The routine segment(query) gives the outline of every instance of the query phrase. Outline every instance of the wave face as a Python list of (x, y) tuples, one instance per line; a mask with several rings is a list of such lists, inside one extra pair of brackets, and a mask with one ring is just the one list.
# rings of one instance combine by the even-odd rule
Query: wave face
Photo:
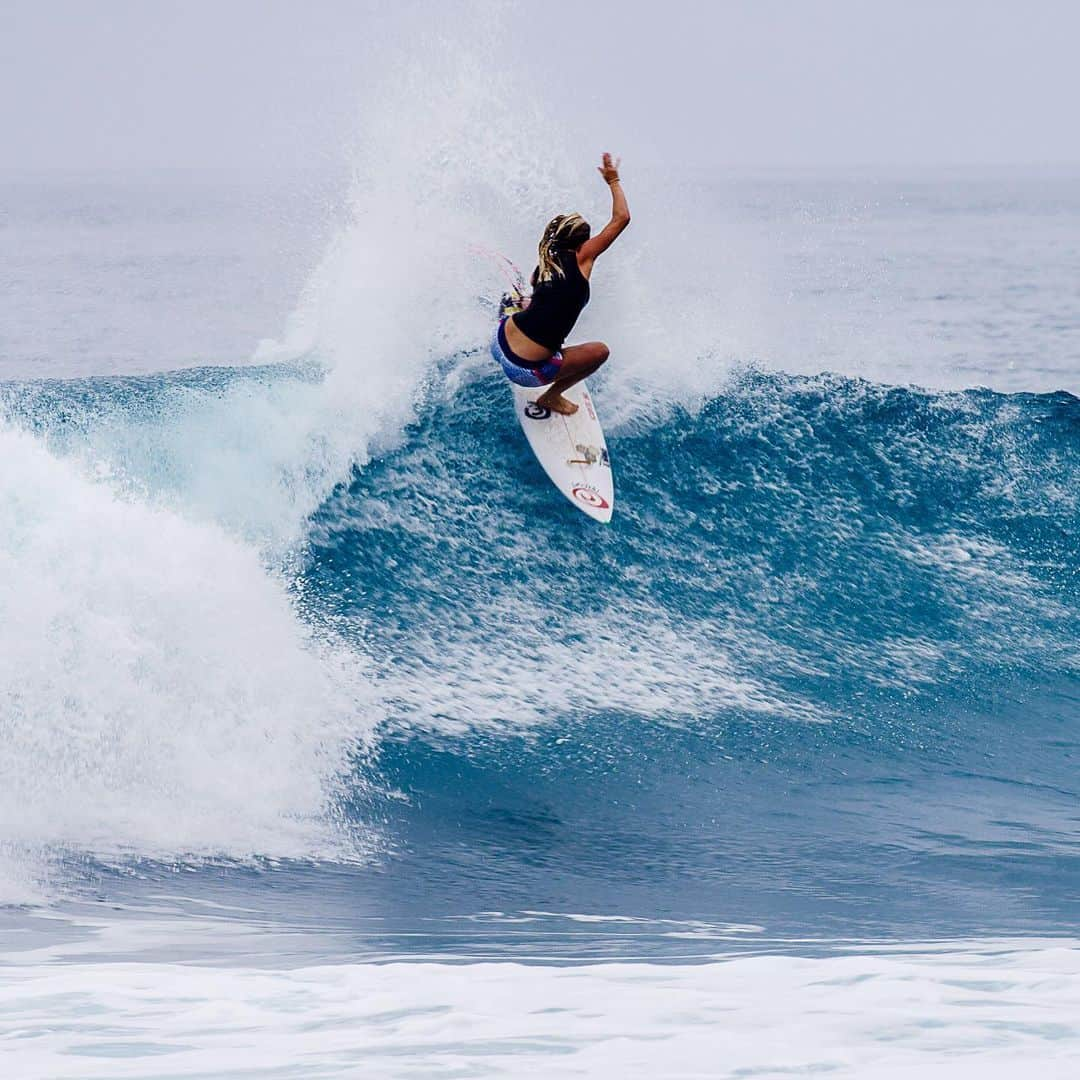
[[(214, 518), (216, 502), (168, 466), (184, 435), (237, 409), (266, 418), (282, 401), (307, 402), (327, 384), (317, 370), (282, 366), (116, 380), (6, 385), (5, 409), (22, 427), (5, 430), (4, 555), (5, 819), (18, 823), (5, 851), (33, 878), (28, 861), (54, 850), (90, 854), (101, 873), (118, 859), (331, 859), (342, 877), (294, 866), (295, 887), (317, 889), (322, 913), (339, 919), (360, 894), (392, 921), (452, 911), (648, 912), (650, 919), (762, 924), (781, 932), (852, 934), (1041, 930), (1068, 926), (1080, 878), (1073, 828), (1076, 695), (1079, 689), (1080, 401), (1068, 394), (917, 391), (838, 376), (801, 377), (745, 370), (694, 411), (667, 405), (610, 430), (618, 514), (602, 529), (560, 499), (531, 456), (514, 420), (505, 386), (480, 357), (459, 357), (445, 386), (416, 398), (414, 420), (340, 484), (282, 488), (304, 537), (285, 559)], [(112, 471), (88, 475), (89, 462), (109, 453)]]
[(520, 439), (500, 381), (486, 376), (418, 418), (401, 447), (353, 476), (313, 516), (304, 589), (347, 625), (363, 626), (386, 716), (378, 767), (388, 787), (408, 797), (380, 806), (409, 871), (393, 887), (491, 908), (653, 912), (673, 919), (726, 914), (812, 932), (1067, 925), (1080, 869), (1070, 820), (1075, 804), (1075, 713), (1080, 672), (1077, 590), (1080, 401), (1067, 394), (930, 393), (838, 377), (803, 378), (747, 372), (694, 414), (679, 408), (611, 432), (618, 514), (604, 530), (559, 501)]

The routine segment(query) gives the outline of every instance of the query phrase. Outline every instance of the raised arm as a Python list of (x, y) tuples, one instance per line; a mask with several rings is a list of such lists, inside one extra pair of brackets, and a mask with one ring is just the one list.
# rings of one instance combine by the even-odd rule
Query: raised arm
[(613, 163), (610, 153), (604, 153), (599, 171), (610, 188), (612, 196), (612, 209), (610, 221), (599, 233), (589, 239), (578, 251), (578, 262), (586, 276), (594, 260), (607, 249), (629, 224), (631, 219), (625, 194), (622, 189), (618, 171), (619, 161)]

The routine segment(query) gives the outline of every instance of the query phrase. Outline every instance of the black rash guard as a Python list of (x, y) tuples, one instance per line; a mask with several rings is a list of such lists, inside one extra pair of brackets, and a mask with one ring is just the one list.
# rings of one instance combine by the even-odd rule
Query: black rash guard
[(575, 251), (557, 252), (556, 257), (564, 272), (562, 276), (554, 275), (550, 281), (537, 281), (538, 270), (534, 270), (532, 281), (533, 291), (531, 302), (526, 309), (512, 316), (518, 329), (531, 340), (555, 353), (559, 351), (590, 298), (590, 285), (579, 268)]

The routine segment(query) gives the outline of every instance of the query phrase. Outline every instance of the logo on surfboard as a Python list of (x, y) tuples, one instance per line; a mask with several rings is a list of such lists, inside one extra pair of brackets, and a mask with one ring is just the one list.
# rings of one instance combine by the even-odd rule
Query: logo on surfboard
[(523, 411), (526, 416), (532, 419), (541, 420), (549, 419), (552, 415), (549, 409), (535, 402), (529, 402), (525, 407)]
[(582, 485), (577, 485), (571, 490), (574, 497), (587, 506), (594, 509), (609, 509), (609, 503), (600, 493), (590, 486)]

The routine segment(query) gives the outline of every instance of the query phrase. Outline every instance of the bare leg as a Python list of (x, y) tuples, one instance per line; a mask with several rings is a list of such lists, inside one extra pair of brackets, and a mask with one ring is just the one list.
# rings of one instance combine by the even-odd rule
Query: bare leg
[(605, 343), (592, 342), (569, 347), (563, 350), (563, 361), (558, 378), (552, 382), (543, 395), (537, 399), (536, 403), (563, 415), (571, 415), (577, 411), (578, 406), (562, 396), (565, 391), (599, 369), (608, 360), (609, 350)]

